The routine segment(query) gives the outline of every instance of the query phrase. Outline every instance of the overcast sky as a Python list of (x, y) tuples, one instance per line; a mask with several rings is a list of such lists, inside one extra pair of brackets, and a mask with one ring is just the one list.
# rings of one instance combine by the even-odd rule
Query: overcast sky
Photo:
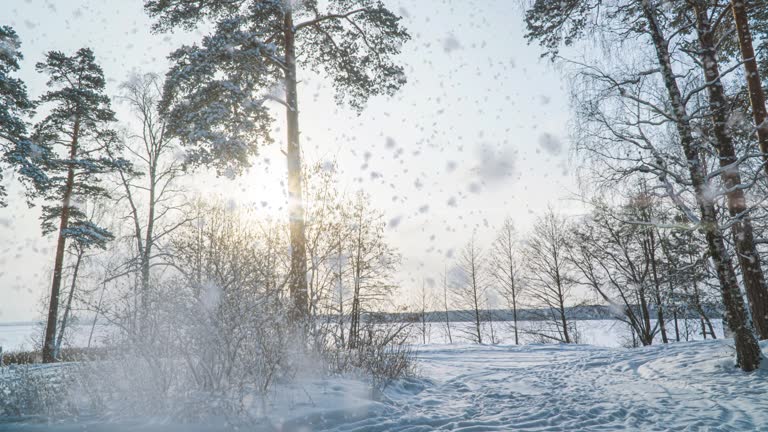
[[(506, 0), (457, 1), (387, 0), (388, 4), (402, 15), (413, 38), (405, 47), (402, 57), (409, 83), (393, 98), (374, 98), (360, 116), (334, 104), (332, 91), (324, 78), (301, 72), (300, 101), (302, 140), (306, 162), (337, 160), (341, 169), (339, 186), (350, 192), (363, 187), (391, 221), (388, 236), (403, 256), (400, 278), (407, 299), (410, 287), (420, 287), (422, 277), (438, 277), (452, 254), (476, 232), (480, 244), (487, 247), (504, 217), (509, 215), (523, 234), (548, 204), (565, 213), (579, 212), (577, 203), (567, 198), (578, 188), (569, 165), (568, 102), (565, 84), (556, 70), (523, 40), (524, 24), (518, 2)], [(202, 34), (152, 35), (140, 0), (2, 0), (1, 24), (10, 24), (19, 33), (25, 58), (20, 72), (34, 98), (44, 91), (45, 78), (33, 70), (48, 49), (71, 53), (83, 46), (92, 48), (108, 79), (108, 92), (113, 95), (131, 72), (166, 72), (166, 55), (181, 44), (199, 40)], [(43, 309), (40, 300), (50, 286), (54, 235), (41, 238), (37, 210), (27, 208), (19, 194), (12, 193), (10, 207), (0, 210), (2, 253), (0, 260), (0, 322), (40, 318)], [(281, 183), (285, 177), (285, 164), (278, 148), (285, 147), (283, 130), (275, 130), (276, 145), (265, 149), (250, 173), (233, 180), (218, 180), (216, 188), (202, 191), (241, 205), (257, 205), (265, 215), (283, 215), (285, 202)], [(125, 112), (116, 104), (119, 117)]]

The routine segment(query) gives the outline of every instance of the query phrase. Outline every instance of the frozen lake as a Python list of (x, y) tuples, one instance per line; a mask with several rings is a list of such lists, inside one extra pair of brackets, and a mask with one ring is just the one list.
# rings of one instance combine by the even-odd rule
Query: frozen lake
[[(35, 322), (22, 322), (18, 323), (0, 323), (0, 346), (5, 352), (27, 350), (33, 350), (40, 346), (44, 331), (44, 324)], [(65, 336), (67, 346), (84, 347), (88, 346), (90, 338), (90, 345), (95, 346), (103, 343), (105, 335), (108, 333), (108, 326), (96, 324), (91, 337), (92, 325), (89, 323), (85, 324), (73, 324)]]
[[(628, 328), (624, 323), (616, 320), (575, 320), (576, 325), (580, 338), (579, 343), (607, 347), (620, 347), (631, 338)], [(44, 324), (31, 322), (20, 323), (0, 323), (0, 346), (6, 352), (33, 349), (39, 345), (44, 331)], [(109, 326), (97, 324), (91, 337), (91, 323), (73, 325), (66, 341), (68, 346), (87, 347), (90, 339), (90, 346), (102, 345), (109, 332)], [(421, 324), (414, 322), (410, 340), (415, 344), (448, 344), (449, 340), (445, 323), (429, 322), (426, 327), (426, 336), (423, 335)], [(510, 321), (494, 321), (493, 326), (493, 342), (503, 344), (514, 344), (514, 335)], [(690, 319), (678, 321), (680, 341), (702, 339), (700, 321)], [(452, 322), (450, 327), (453, 343), (465, 343), (469, 341), (467, 335), (471, 330), (472, 324), (467, 322)], [(526, 334), (523, 330), (539, 323), (534, 321), (519, 321), (521, 343), (526, 344), (536, 342), (532, 336)], [(491, 323), (484, 323), (482, 335), (485, 343), (491, 343)], [(718, 339), (723, 337), (722, 320), (712, 320)], [(668, 335), (671, 340), (675, 340), (675, 331), (673, 322), (667, 322)], [(661, 343), (661, 337), (657, 336), (657, 342)]]

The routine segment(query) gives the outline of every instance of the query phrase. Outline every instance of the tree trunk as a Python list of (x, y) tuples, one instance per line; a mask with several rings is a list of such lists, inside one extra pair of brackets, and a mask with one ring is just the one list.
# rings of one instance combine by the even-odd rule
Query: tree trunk
[(734, 243), (752, 314), (752, 319), (760, 339), (768, 339), (768, 294), (758, 252), (755, 246), (751, 221), (747, 213), (748, 207), (745, 195), (742, 189), (738, 161), (732, 139), (727, 130), (727, 117), (726, 113), (727, 101), (721, 81), (713, 32), (708, 20), (706, 5), (699, 0), (694, 7), (696, 18), (701, 57), (707, 86), (714, 133), (723, 182), (728, 191), (726, 195), (729, 214), (736, 221), (732, 229)]
[(568, 331), (568, 327), (567, 318), (565, 312), (564, 295), (563, 293), (562, 280), (560, 276), (560, 267), (557, 252), (553, 251), (555, 274), (555, 282), (557, 290), (559, 313), (562, 326), (562, 332), (564, 343), (572, 343)]
[[(59, 300), (63, 268), (64, 255), (66, 244), (66, 239), (64, 232), (68, 227), (71, 195), (74, 187), (74, 166), (70, 165), (67, 172), (67, 177), (64, 194), (62, 202), (62, 208), (54, 266), (50, 299), (43, 349), (43, 363), (51, 363), (55, 361), (55, 342), (58, 313)], [(77, 157), (77, 149), (80, 130), (80, 121), (78, 117), (75, 121), (73, 129), (73, 138), (70, 147), (69, 159), (72, 161)]]
[(705, 232), (709, 253), (715, 266), (726, 311), (726, 318), (734, 335), (738, 366), (745, 371), (755, 370), (759, 365), (761, 354), (757, 341), (748, 326), (745, 308), (732, 264), (726, 253), (722, 231), (718, 225), (714, 202), (707, 192), (708, 186), (698, 148), (694, 142), (688, 115), (682, 103), (683, 99), (675, 77), (667, 44), (657, 23), (655, 12), (649, 0), (641, 0), (642, 9), (648, 24), (648, 28), (657, 56), (657, 60), (662, 71), (665, 86), (668, 92), (675, 120), (675, 124), (687, 162), (692, 184), (695, 190), (695, 196), (701, 212), (701, 228)]
[(286, 77), (286, 84), (287, 156), (290, 245), (291, 250), (290, 291), (294, 304), (297, 320), (305, 320), (308, 316), (308, 299), (306, 275), (307, 271), (304, 211), (302, 200), (301, 154), (299, 136), (297, 81), (297, 74), (294, 26), (290, 6), (285, 13), (284, 24)]
[(343, 303), (344, 299), (343, 292), (343, 283), (342, 260), (342, 253), (341, 236), (339, 233), (338, 248), (338, 275), (339, 297), (339, 327), (341, 343), (341, 347), (346, 346), (345, 332), (344, 325), (345, 327), (344, 316), (344, 307)]
[(768, 127), (765, 98), (752, 41), (752, 37), (749, 25), (746, 0), (732, 0), (731, 4), (743, 62), (744, 66), (747, 85), (753, 117), (758, 137), (759, 147), (762, 153), (765, 171), (768, 175)]
[(648, 242), (649, 250), (649, 257), (651, 264), (652, 274), (654, 285), (654, 298), (657, 309), (657, 320), (660, 330), (662, 338), (662, 343), (669, 343), (666, 327), (666, 323), (664, 317), (660, 281), (658, 275), (656, 256), (656, 241), (654, 231), (650, 230), (648, 233), (649, 243)]
[(651, 326), (650, 319), (650, 313), (647, 300), (645, 294), (644, 282), (639, 282), (640, 286), (638, 297), (641, 311), (643, 326), (638, 333), (643, 345), (651, 345), (655, 334), (654, 330)]
[(443, 283), (444, 287), (444, 302), (445, 318), (449, 343), (452, 344), (452, 338), (450, 325), (450, 321), (448, 305), (447, 294), (447, 276), (445, 272), (444, 273)]
[(559, 296), (559, 306), (560, 318), (562, 323), (564, 342), (567, 343), (571, 343), (570, 336), (568, 332), (568, 325), (565, 310), (564, 302), (562, 292), (558, 284)]
[[(472, 266), (472, 282), (473, 294), (475, 317), (476, 330), (477, 342), (482, 345), (481, 324), (480, 312), (479, 308), (476, 275), (475, 263), (473, 261)], [(474, 255), (472, 256), (473, 260), (474, 260)]]
[[(140, 259), (141, 271), (141, 308), (139, 324), (139, 330), (143, 336), (147, 336), (148, 328), (147, 329), (149, 317), (148, 317), (150, 297), (150, 273), (151, 257), (153, 246), (156, 203), (157, 167), (157, 160), (153, 158), (150, 170), (149, 201), (149, 206), (147, 220), (147, 226), (145, 234), (144, 249), (139, 251), (141, 255)], [(141, 236), (140, 230), (136, 235)]]
[(71, 287), (70, 291), (68, 295), (67, 302), (60, 326), (59, 333), (54, 354), (54, 358), (59, 358), (61, 347), (63, 342), (64, 332), (66, 328), (68, 319), (71, 311), (71, 307), (76, 287), (76, 283), (84, 252), (81, 248), (78, 251), (77, 257), (73, 271)]
[(514, 331), (515, 341), (515, 345), (519, 345), (519, 340), (518, 323), (517, 312), (516, 293), (516, 289), (514, 277), (514, 269), (510, 266), (510, 275), (511, 289), (512, 299), (513, 315)]

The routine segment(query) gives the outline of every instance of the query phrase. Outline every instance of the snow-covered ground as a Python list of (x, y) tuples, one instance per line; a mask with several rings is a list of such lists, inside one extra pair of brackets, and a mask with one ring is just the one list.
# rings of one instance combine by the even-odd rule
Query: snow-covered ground
[[(353, 379), (306, 379), (280, 391), (263, 407), (268, 422), (239, 429), (263, 431), (409, 431), (608, 431), (621, 430), (660, 431), (768, 431), (768, 363), (755, 373), (746, 374), (734, 367), (732, 341), (723, 339), (662, 345), (633, 349), (572, 345), (486, 346), (462, 344), (422, 346), (418, 348), (420, 377), (394, 382), (377, 402), (373, 400), (365, 385)], [(223, 426), (172, 425), (162, 421), (113, 424), (80, 420), (59, 425), (26, 423), (0, 424), (0, 429), (25, 431), (60, 430), (119, 431), (136, 430), (224, 430)]]
[(739, 431), (768, 430), (768, 364), (754, 374), (746, 374), (735, 368), (729, 339), (653, 346), (631, 350), (580, 345), (485, 346), (468, 345), (456, 346), (429, 345), (420, 349), (423, 374), (427, 381), (423, 388), (394, 387), (391, 391), (392, 405), (382, 413), (351, 424), (332, 427), (337, 431), (426, 431), (433, 430), (478, 431), (682, 430)]

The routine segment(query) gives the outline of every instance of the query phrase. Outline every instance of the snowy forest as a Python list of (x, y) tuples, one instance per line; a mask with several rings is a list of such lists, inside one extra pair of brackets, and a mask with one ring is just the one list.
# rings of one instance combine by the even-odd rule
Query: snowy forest
[(0, 431), (110, 431), (415, 431), (768, 430), (768, 102), (768, 4), (763, 0), (154, 0), (94, 1), (4, 0), (0, 6), (0, 259)]

